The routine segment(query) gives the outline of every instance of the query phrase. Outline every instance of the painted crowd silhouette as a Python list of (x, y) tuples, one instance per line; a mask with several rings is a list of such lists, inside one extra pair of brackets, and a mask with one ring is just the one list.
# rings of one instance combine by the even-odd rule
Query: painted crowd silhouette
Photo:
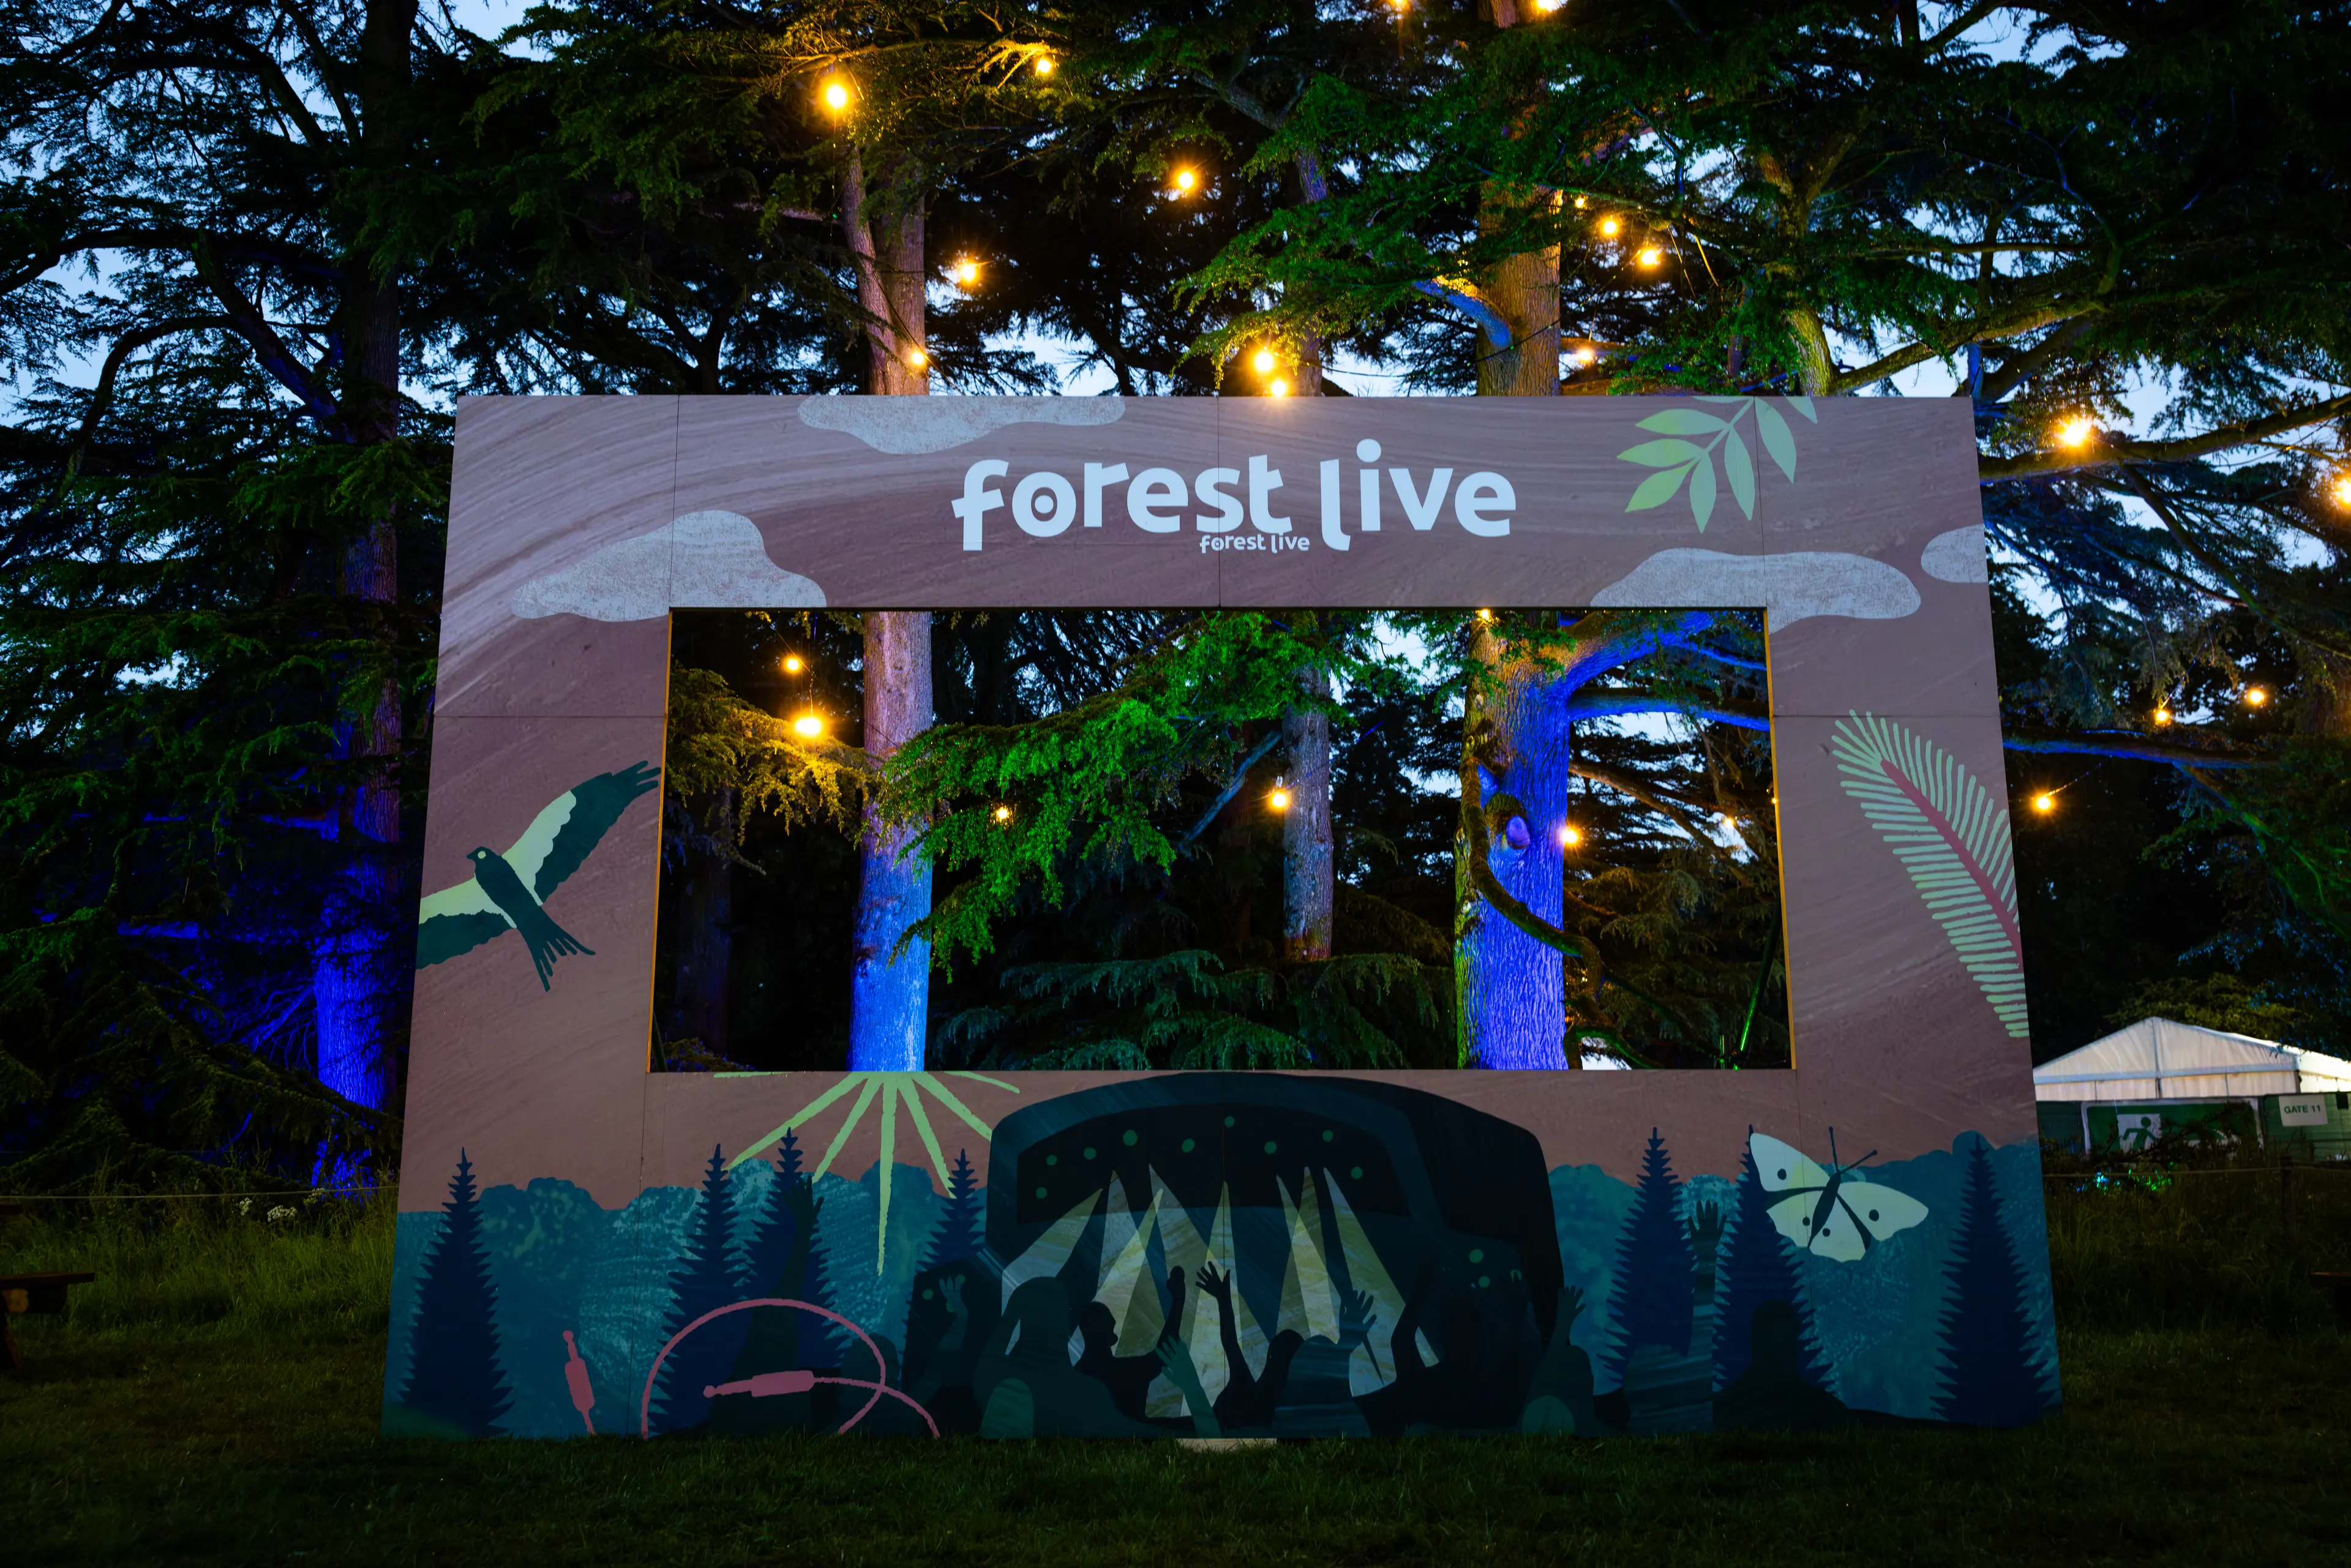
[[(1817, 1326), (1803, 1253), (1771, 1221), (1772, 1197), (1750, 1149), (1734, 1183), (1708, 1178), (1709, 1198), (1676, 1176), (1666, 1139), (1653, 1129), (1595, 1300), (1563, 1277), (1550, 1180), (1531, 1134), (1451, 1101), (1372, 1081), (1186, 1074), (1117, 1085), (1027, 1106), (997, 1127), (985, 1189), (961, 1152), (887, 1334), (861, 1316), (872, 1347), (815, 1313), (780, 1305), (737, 1311), (679, 1333), (719, 1306), (772, 1297), (834, 1311), (850, 1303), (822, 1244), (824, 1199), (787, 1135), (745, 1213), (742, 1178), (714, 1148), (667, 1269), (658, 1342), (670, 1345), (650, 1389), (649, 1431), (745, 1434), (800, 1429), (1019, 1437), (1305, 1436), (1518, 1431), (1579, 1435), (1827, 1427), (1886, 1416), (1848, 1406)], [(592, 1384), (569, 1332), (544, 1345), (505, 1343), (471, 1166), (461, 1156), (438, 1231), (417, 1258), (408, 1363), (390, 1402), (425, 1429), (474, 1435), (504, 1430), (517, 1357), (547, 1357), (588, 1430), (636, 1431), (640, 1396), (604, 1367)], [(2054, 1403), (2054, 1370), (2015, 1239), (2001, 1211), (1989, 1145), (1966, 1140), (1936, 1299), (1899, 1309), (1931, 1315), (1937, 1380), (1925, 1417), (1984, 1426), (2028, 1421)], [(890, 1399), (816, 1380), (829, 1376), (895, 1390)]]

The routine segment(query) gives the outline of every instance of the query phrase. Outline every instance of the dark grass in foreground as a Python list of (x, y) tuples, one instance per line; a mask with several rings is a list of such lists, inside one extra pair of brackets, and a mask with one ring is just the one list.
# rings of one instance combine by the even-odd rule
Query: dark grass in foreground
[(2021, 1434), (1882, 1429), (1834, 1437), (1353, 1441), (1211, 1455), (1152, 1445), (824, 1440), (434, 1444), (377, 1437), (389, 1211), (277, 1223), (142, 1204), (145, 1222), (21, 1223), (0, 1239), (0, 1268), (96, 1267), (105, 1275), (68, 1321), (25, 1324), (31, 1379), (0, 1382), (0, 1561), (50, 1562), (1159, 1563), (2308, 1563), (2351, 1559), (2351, 1344), (2299, 1273), (2351, 1255), (2351, 1174), (2306, 1181), (2291, 1253), (2277, 1228), (2274, 1176), (2200, 1176), (2160, 1195), (2058, 1195), (2052, 1210), (2068, 1407), (2054, 1420)]

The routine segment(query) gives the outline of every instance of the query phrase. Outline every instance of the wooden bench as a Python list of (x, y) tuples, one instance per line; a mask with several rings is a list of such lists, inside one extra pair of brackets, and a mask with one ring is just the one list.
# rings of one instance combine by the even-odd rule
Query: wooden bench
[[(9, 1370), (21, 1373), (25, 1364), (9, 1320), (21, 1313), (62, 1314), (66, 1309), (68, 1288), (95, 1281), (96, 1275), (90, 1272), (47, 1272), (0, 1276), (0, 1340), (4, 1340)], [(0, 1220), (23, 1213), (23, 1205), (14, 1202), (0, 1202)]]
[(61, 1314), (66, 1310), (68, 1288), (94, 1281), (96, 1275), (90, 1272), (51, 1272), (0, 1276), (0, 1307), (5, 1307), (5, 1317), (0, 1317), (0, 1336), (4, 1336), (10, 1370), (23, 1372), (25, 1363), (13, 1333), (13, 1326), (5, 1322), (21, 1313)]

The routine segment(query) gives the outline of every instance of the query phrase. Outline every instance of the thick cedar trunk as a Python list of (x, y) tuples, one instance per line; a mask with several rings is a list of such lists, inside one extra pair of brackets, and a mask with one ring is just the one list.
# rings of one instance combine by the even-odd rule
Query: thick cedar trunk
[[(1284, 955), (1293, 964), (1328, 959), (1332, 946), (1333, 845), (1331, 808), (1332, 749), (1329, 716), (1322, 710), (1302, 707), (1290, 709), (1283, 719), (1283, 747), (1288, 758), (1286, 783), (1290, 800), (1283, 821)], [(1322, 671), (1311, 669), (1301, 673), (1301, 685), (1316, 692), (1325, 685)]]
[[(312, 985), (319, 1076), (326, 1086), (360, 1104), (381, 1107), (392, 1099), (397, 1075), (392, 1033), (398, 1002), (413, 952), (400, 849), (400, 798), (395, 768), (402, 737), (400, 691), (387, 675), (363, 712), (344, 718), (338, 740), (356, 776), (338, 813), (340, 862), (328, 892)], [(349, 365), (339, 403), (343, 437), (360, 447), (397, 439), (401, 340), (397, 281), (377, 276), (367, 259), (354, 256), (344, 267), (339, 324)], [(400, 156), (402, 135), (392, 103), (407, 83), (416, 0), (373, 0), (361, 36), (357, 73), (363, 163), (381, 167)], [(339, 573), (339, 591), (368, 611), (390, 611), (398, 599), (397, 518), (387, 512), (370, 519), (349, 538)]]
[[(1538, 916), (1557, 925), (1563, 908), (1563, 850), (1559, 834), (1566, 821), (1571, 764), (1570, 727), (1560, 716), (1560, 682), (1510, 658), (1507, 645), (1491, 626), (1479, 628), (1473, 648), (1478, 662), (1502, 677), (1483, 706), (1465, 715), (1464, 771), (1483, 762), (1489, 820), (1488, 864), (1501, 884)], [(1565, 1067), (1565, 977), (1561, 956), (1498, 915), (1471, 890), (1466, 870), (1456, 874), (1461, 928), (1457, 958), (1458, 1023), (1463, 1065), (1510, 1069)], [(1481, 292), (1510, 329), (1511, 343), (1498, 353), (1479, 339), (1478, 392), (1480, 395), (1556, 396), (1559, 391), (1560, 256), (1556, 246), (1509, 256), (1478, 279)], [(1550, 198), (1488, 188), (1480, 224), (1490, 232), (1507, 225), (1529, 202)], [(1485, 0), (1484, 13), (1499, 28), (1520, 21), (1517, 0)], [(1457, 842), (1457, 856), (1469, 852), (1466, 839)]]
[[(1560, 392), (1560, 250), (1554, 246), (1508, 256), (1477, 278), (1479, 292), (1508, 326), (1511, 341), (1499, 351), (1479, 336), (1477, 391), (1479, 395), (1550, 396)], [(1505, 227), (1532, 204), (1552, 204), (1548, 194), (1513, 193), (1490, 185), (1482, 196), (1481, 227), (1489, 233)], [(1510, 28), (1522, 20), (1517, 0), (1488, 0), (1482, 9), (1498, 28)]]
[[(685, 888), (687, 913), (676, 969), (673, 1038), (697, 1040), (704, 1050), (717, 1056), (731, 1057), (730, 1020), (733, 862), (716, 846), (696, 845), (691, 849)], [(732, 835), (735, 802), (731, 789), (715, 802), (708, 827), (714, 836)]]
[[(1512, 658), (1501, 637), (1481, 627), (1472, 649), (1476, 660), (1498, 677), (1485, 700), (1466, 716), (1463, 768), (1480, 767), (1489, 821), (1489, 865), (1502, 886), (1541, 919), (1558, 926), (1563, 912), (1564, 863), (1561, 832), (1567, 822), (1572, 782), (1571, 727), (1562, 716), (1563, 676)], [(1459, 944), (1459, 1021), (1464, 1065), (1500, 1069), (1565, 1068), (1565, 978), (1561, 955), (1494, 913), (1469, 889), (1466, 873), (1458, 878), (1467, 918)], [(1470, 852), (1462, 841), (1456, 854)]]
[[(854, 927), (850, 1063), (852, 1071), (919, 1071), (924, 1065), (927, 1019), (928, 943), (917, 939), (896, 951), (906, 929), (931, 912), (932, 868), (926, 856), (905, 853), (920, 831), (911, 826), (887, 830), (868, 807), (861, 837), (862, 875)], [(931, 615), (925, 612), (874, 612), (865, 617), (863, 667), (865, 749), (877, 758), (885, 758), (932, 723)]]
[[(852, 1071), (918, 1071), (924, 1066), (928, 1009), (929, 946), (925, 941), (898, 946), (906, 930), (931, 912), (932, 871), (928, 859), (905, 853), (918, 831), (912, 828), (886, 831), (868, 808), (861, 838), (861, 882), (854, 923), (850, 1064)], [(862, 157), (853, 151), (843, 174), (843, 223), (856, 267), (861, 307), (868, 313), (869, 392), (880, 395), (923, 395), (928, 391), (927, 361), (917, 357), (925, 338), (924, 219), (918, 199), (893, 201), (868, 189)], [(864, 618), (864, 747), (875, 758), (885, 758), (934, 721), (930, 617), (927, 612), (872, 612)], [(911, 192), (912, 181), (900, 181), (900, 192)]]

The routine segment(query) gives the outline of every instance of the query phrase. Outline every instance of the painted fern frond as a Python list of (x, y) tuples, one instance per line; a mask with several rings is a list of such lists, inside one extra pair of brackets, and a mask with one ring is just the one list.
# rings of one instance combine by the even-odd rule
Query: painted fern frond
[(2028, 1030), (2012, 852), (2003, 801), (1947, 752), (1896, 723), (1869, 716), (1851, 715), (1837, 724), (1831, 742), (1845, 791), (1855, 799), (1898, 859), (2010, 1036), (2024, 1039)]

